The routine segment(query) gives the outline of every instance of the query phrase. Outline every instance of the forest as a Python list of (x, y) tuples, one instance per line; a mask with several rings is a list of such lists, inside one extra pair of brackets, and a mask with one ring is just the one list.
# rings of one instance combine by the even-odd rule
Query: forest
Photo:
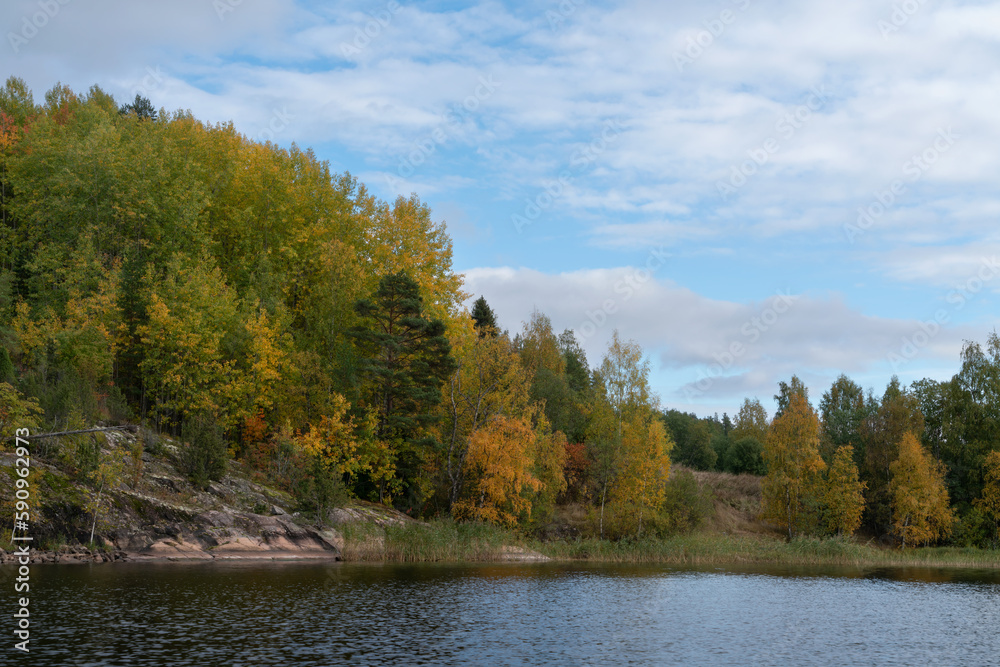
[[(240, 460), (262, 480), (285, 490), (320, 521), (328, 509), (350, 497), (384, 503), (416, 517), (446, 516), (535, 532), (567, 504), (585, 507), (595, 536), (611, 539), (667, 534), (693, 527), (700, 499), (688, 468), (763, 476), (763, 517), (786, 535), (865, 535), (901, 547), (944, 543), (997, 549), (1000, 527), (1000, 336), (966, 343), (951, 381), (923, 380), (904, 387), (893, 377), (880, 395), (841, 375), (814, 405), (798, 376), (777, 386), (777, 412), (770, 417), (758, 398), (747, 398), (734, 414), (704, 418), (664, 408), (650, 386), (650, 366), (640, 346), (616, 330), (602, 359), (589, 362), (572, 331), (555, 332), (548, 316), (535, 310), (514, 334), (499, 328), (497, 315), (481, 295), (469, 310), (462, 276), (453, 270), (451, 237), (416, 195), (381, 202), (349, 173), (335, 174), (309, 150), (251, 141), (229, 124), (206, 125), (187, 111), (156, 110), (144, 97), (122, 105), (95, 85), (83, 95), (56, 84), (38, 105), (23, 80), (11, 77), (0, 92), (0, 430), (65, 431), (101, 424), (139, 423), (179, 438), (185, 475), (202, 486), (225, 475), (229, 461)], [(92, 484), (117, 484), (129, 462), (96, 448), (68, 446), (45, 453), (56, 463)]]

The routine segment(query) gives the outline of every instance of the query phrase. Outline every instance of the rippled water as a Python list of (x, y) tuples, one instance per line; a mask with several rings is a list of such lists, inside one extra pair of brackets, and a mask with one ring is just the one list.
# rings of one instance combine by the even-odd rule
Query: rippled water
[[(767, 569), (727, 570), (587, 565), (518, 565), (208, 564), (45, 565), (32, 567), (32, 651), (28, 657), (12, 650), (11, 631), (0, 655), (0, 664), (60, 665), (290, 665), (473, 664), (496, 665), (825, 664), (1000, 665), (1000, 573), (976, 571)], [(8, 576), (4, 588), (14, 590)]]

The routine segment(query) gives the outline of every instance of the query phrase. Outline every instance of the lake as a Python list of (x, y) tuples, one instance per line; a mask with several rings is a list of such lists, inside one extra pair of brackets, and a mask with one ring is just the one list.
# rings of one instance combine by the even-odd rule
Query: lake
[[(0, 664), (164, 666), (169, 665), (426, 665), (447, 664), (530, 665), (680, 664), (781, 665), (791, 664), (1000, 665), (1000, 571), (964, 570), (785, 568), (699, 568), (586, 564), (532, 564), (416, 565), (261, 563), (34, 565), (31, 571), (31, 654), (14, 651), (9, 612)], [(14, 608), (12, 569), (2, 568), (8, 611)]]

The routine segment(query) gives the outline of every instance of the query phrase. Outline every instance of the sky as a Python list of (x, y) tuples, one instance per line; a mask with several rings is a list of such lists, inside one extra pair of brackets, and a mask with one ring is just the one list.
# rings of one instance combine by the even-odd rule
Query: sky
[(1000, 3), (925, 0), (809, 2), (746, 0), (605, 3), (580, 0), (529, 2), (313, 2), (290, 0), (172, 0), (168, 3), (89, 0), (7, 0), (0, 9), (0, 69), (27, 81), (38, 101), (58, 81), (81, 93), (96, 84), (123, 103), (140, 94), (165, 110), (190, 109), (201, 121), (231, 122), (249, 138), (312, 149), (337, 172), (351, 172), (383, 200), (416, 193), (446, 225), (454, 242), (453, 264), (473, 298), (483, 295), (513, 335), (536, 309), (548, 316), (557, 332), (572, 328), (596, 367), (614, 331), (642, 345), (651, 365), (651, 384), (663, 407), (704, 415), (736, 412), (744, 398), (758, 397), (771, 414), (778, 382), (799, 375), (815, 403), (842, 372), (880, 396), (890, 378), (947, 380), (958, 371), (963, 340), (984, 342), (997, 325), (1000, 282), (1000, 150)]

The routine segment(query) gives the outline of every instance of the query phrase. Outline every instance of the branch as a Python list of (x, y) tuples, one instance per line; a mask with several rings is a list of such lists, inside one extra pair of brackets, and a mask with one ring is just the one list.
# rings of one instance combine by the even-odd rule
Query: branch
[[(115, 431), (116, 430), (126, 431), (135, 433), (139, 428), (135, 425), (122, 425), (124, 426), (104, 427), (97, 427), (89, 429), (39, 434), (19, 437), (22, 440), (29, 440), (63, 436), (95, 432)], [(13, 435), (8, 439), (14, 439)]]

